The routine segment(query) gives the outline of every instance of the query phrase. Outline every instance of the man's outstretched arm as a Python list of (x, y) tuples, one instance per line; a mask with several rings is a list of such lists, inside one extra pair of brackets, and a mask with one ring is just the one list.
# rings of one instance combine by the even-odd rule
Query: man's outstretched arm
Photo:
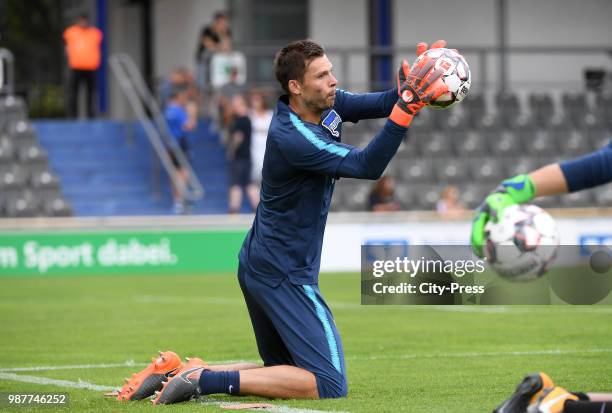
[(504, 181), (490, 194), (486, 197), (483, 203), (478, 209), (473, 221), (471, 237), (472, 246), (477, 255), (483, 257), (484, 229), (489, 220), (496, 220), (501, 217), (504, 209), (512, 205), (526, 203), (537, 197), (558, 195), (563, 193), (579, 191), (612, 182), (612, 143), (599, 150), (575, 159), (547, 165), (525, 175), (520, 175)]
[[(336, 99), (337, 103), (336, 106), (342, 119), (346, 121), (355, 122), (365, 119), (369, 119), (384, 118), (390, 116), (398, 97), (402, 85), (407, 79), (410, 69), (408, 62), (404, 60), (401, 64), (396, 79), (397, 83), (395, 88), (383, 92), (361, 93), (352, 93), (338, 88)], [(416, 48), (416, 56), (419, 56), (429, 49), (427, 43), (419, 42)], [(442, 48), (446, 46), (446, 41), (442, 40), (438, 40), (431, 45), (431, 49)]]
[(414, 66), (407, 81), (402, 84), (398, 98), (384, 127), (366, 147), (361, 149), (334, 141), (327, 136), (317, 135), (311, 130), (294, 114), (288, 115), (297, 133), (275, 141), (280, 150), (291, 164), (298, 168), (336, 177), (349, 177), (367, 179), (377, 179), (382, 173), (397, 150), (409, 125), (416, 114), (429, 102), (447, 91), (447, 87), (441, 80), (443, 69), (435, 69), (433, 59), (426, 57)]

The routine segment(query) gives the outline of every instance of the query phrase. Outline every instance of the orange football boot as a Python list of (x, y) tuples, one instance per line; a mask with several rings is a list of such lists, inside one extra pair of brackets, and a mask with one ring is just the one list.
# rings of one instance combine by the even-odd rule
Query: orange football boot
[(523, 380), (517, 387), (514, 393), (503, 403), (492, 412), (495, 413), (524, 413), (529, 405), (538, 399), (545, 389), (555, 386), (552, 380), (546, 373), (541, 372), (526, 376)]
[(132, 374), (132, 378), (126, 378), (125, 383), (119, 392), (117, 400), (121, 401), (128, 400), (141, 400), (153, 395), (156, 391), (162, 389), (162, 382), (182, 368), (182, 363), (180, 357), (172, 351), (160, 352), (158, 357), (152, 359), (152, 363), (140, 372)]

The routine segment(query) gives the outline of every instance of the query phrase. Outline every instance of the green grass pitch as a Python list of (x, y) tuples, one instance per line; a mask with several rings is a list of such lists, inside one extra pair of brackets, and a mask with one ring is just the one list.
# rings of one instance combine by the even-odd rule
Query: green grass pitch
[[(510, 393), (525, 373), (541, 370), (548, 372), (559, 385), (578, 391), (612, 391), (612, 307), (525, 306), (485, 307), (360, 306), (360, 282), (357, 274), (327, 274), (321, 276), (321, 289), (332, 309), (345, 346), (350, 395), (345, 399), (313, 401), (275, 400), (270, 403), (297, 409), (360, 412), (488, 412)], [(101, 391), (28, 383), (7, 379), (6, 373), (17, 367), (55, 366), (54, 370), (14, 371), (10, 374), (76, 382), (82, 381), (105, 386), (118, 386), (127, 375), (143, 367), (81, 368), (61, 368), (68, 365), (120, 364), (130, 360), (144, 364), (160, 350), (173, 350), (183, 357), (198, 356), (210, 361), (259, 360), (248, 316), (235, 276), (228, 274), (209, 275), (76, 277), (0, 279), (0, 388), (0, 392), (69, 392), (71, 405), (67, 408), (41, 407), (40, 412), (61, 411), (129, 412), (134, 411), (224, 411), (217, 405), (192, 402), (170, 406), (152, 406), (148, 401), (121, 403), (103, 397)], [(258, 398), (215, 396), (216, 401), (252, 401)], [(37, 409), (0, 406), (0, 410), (25, 412)]]

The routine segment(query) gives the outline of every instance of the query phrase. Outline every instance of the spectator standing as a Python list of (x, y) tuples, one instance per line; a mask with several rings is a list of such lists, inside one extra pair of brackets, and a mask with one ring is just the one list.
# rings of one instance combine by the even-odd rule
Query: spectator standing
[(443, 218), (447, 218), (451, 219), (459, 217), (466, 211), (465, 205), (460, 201), (459, 196), (459, 190), (456, 186), (448, 185), (442, 190), (441, 199), (437, 202), (436, 206), (436, 210), (439, 215)]
[(235, 96), (242, 95), (244, 91), (244, 87), (237, 82), (237, 78), (238, 74), (237, 69), (233, 68), (230, 71), (230, 75), (228, 83), (225, 84), (219, 88), (217, 95), (217, 100), (219, 119), (219, 128), (224, 135), (222, 140), (227, 141), (228, 137), (225, 135), (233, 124), (234, 119), (233, 106), (233, 100)]
[(231, 38), (231, 32), (229, 24), (229, 19), (227, 13), (223, 11), (219, 11), (215, 13), (212, 24), (208, 25), (203, 28), (199, 37), (196, 52), (196, 61), (198, 69), (197, 78), (198, 85), (203, 93), (207, 93), (210, 85), (210, 61), (213, 54), (219, 51), (229, 51), (232, 49)]
[(259, 192), (256, 186), (251, 182), (251, 152), (252, 130), (251, 122), (248, 116), (248, 107), (244, 95), (236, 95), (232, 100), (232, 107), (235, 117), (230, 132), (228, 147), (228, 157), (230, 170), (229, 207), (229, 213), (239, 213), (242, 203), (242, 192), (245, 191), (249, 200), (252, 209), (255, 210), (259, 201)]
[(400, 210), (400, 205), (395, 196), (395, 180), (389, 176), (384, 176), (375, 183), (368, 200), (368, 209), (373, 212), (397, 211)]
[(63, 36), (66, 46), (66, 51), (70, 70), (69, 91), (69, 115), (73, 117), (78, 117), (78, 105), (79, 91), (83, 83), (85, 88), (87, 107), (87, 117), (94, 117), (94, 104), (95, 74), (101, 63), (101, 44), (103, 37), (102, 32), (97, 28), (90, 25), (88, 15), (82, 14), (77, 17), (75, 24), (69, 27), (64, 31)]
[(165, 108), (173, 92), (180, 90), (187, 90), (189, 101), (196, 104), (198, 96), (197, 91), (197, 87), (192, 72), (188, 69), (184, 67), (177, 67), (171, 71), (169, 75), (160, 82), (158, 89), (158, 93), (162, 108)]
[(273, 113), (269, 108), (262, 92), (258, 91), (253, 91), (250, 96), (251, 110), (249, 115), (252, 126), (252, 132), (251, 153), (252, 167), (251, 174), (254, 184), (260, 186), (262, 178), (262, 170), (268, 132), (269, 127), (272, 119)]
[[(186, 133), (193, 130), (197, 124), (193, 114), (188, 111), (189, 100), (188, 91), (184, 89), (173, 91), (164, 111), (164, 116), (168, 125), (170, 133), (176, 145), (186, 156), (189, 151), (189, 147)], [(171, 160), (177, 171), (179, 181), (185, 186), (189, 178), (189, 172), (178, 160), (174, 148), (167, 148)], [(177, 214), (183, 214), (187, 212), (185, 201), (180, 191), (172, 184), (174, 204), (174, 212)]]

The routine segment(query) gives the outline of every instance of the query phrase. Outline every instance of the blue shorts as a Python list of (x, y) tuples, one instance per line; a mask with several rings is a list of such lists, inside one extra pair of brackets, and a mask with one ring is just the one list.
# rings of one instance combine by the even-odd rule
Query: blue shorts
[(290, 365), (310, 371), (316, 376), (319, 398), (330, 398), (345, 397), (347, 393), (346, 372), (342, 344), (331, 313), (322, 296), (317, 285), (294, 285), (286, 278), (276, 285), (271, 286), (258, 277), (249, 275), (243, 267), (239, 266), (238, 277), (252, 323), (259, 352), (265, 366)]

